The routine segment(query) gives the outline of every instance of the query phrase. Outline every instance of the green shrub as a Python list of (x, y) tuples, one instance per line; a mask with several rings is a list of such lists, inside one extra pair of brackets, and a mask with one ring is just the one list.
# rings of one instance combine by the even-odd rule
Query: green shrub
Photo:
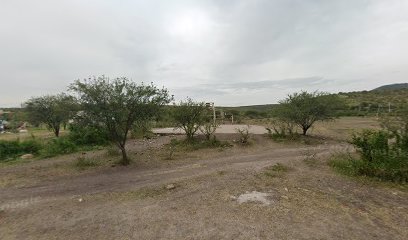
[(298, 135), (296, 131), (296, 128), (295, 124), (289, 121), (283, 121), (279, 119), (275, 118), (273, 118), (268, 121), (269, 128), (268, 126), (266, 129), (268, 131), (268, 135), (274, 140), (280, 140), (291, 139)]
[(376, 178), (381, 180), (397, 182), (408, 182), (408, 153), (394, 136), (382, 130), (376, 131), (370, 130), (366, 130), (353, 136), (351, 143), (355, 146), (360, 154), (360, 158), (356, 159), (349, 156), (336, 157), (330, 161), (330, 165), (342, 173), (353, 176), (364, 176)]
[(357, 147), (360, 152), (363, 159), (370, 162), (376, 160), (381, 159), (388, 156), (390, 149), (388, 142), (390, 135), (384, 131), (365, 130), (359, 134), (355, 134), (352, 139), (352, 144)]
[(108, 139), (109, 139), (108, 133), (105, 130), (97, 128), (90, 126), (83, 126), (79, 124), (72, 124), (68, 127), (70, 131), (68, 135), (69, 140), (76, 144), (77, 145), (83, 145), (87, 146), (91, 145), (105, 145), (109, 143)]
[(66, 136), (50, 139), (41, 152), (42, 157), (50, 157), (65, 154), (72, 153), (81, 150), (87, 149), (87, 147), (107, 145), (109, 143), (108, 139), (108, 133), (101, 129), (88, 125), (75, 124), (71, 124), (69, 127), (70, 133)]
[(19, 141), (6, 141), (2, 140), (4, 141), (0, 141), (0, 159), (5, 159), (11, 157), (13, 157), (21, 153), (21, 150), (19, 146)]
[(240, 143), (245, 144), (243, 145), (249, 144), (249, 140), (251, 136), (249, 132), (249, 126), (245, 127), (247, 128), (236, 128), (236, 132), (239, 134), (240, 140), (239, 138)]
[(41, 155), (44, 157), (50, 157), (59, 155), (64, 154), (72, 153), (78, 150), (78, 146), (72, 141), (71, 141), (70, 137), (61, 137), (57, 138), (54, 138), (49, 141), (43, 149), (42, 148)]
[(212, 136), (215, 140), (215, 136), (214, 134), (216, 130), (220, 125), (219, 123), (215, 122), (214, 123), (211, 119), (207, 119), (207, 122), (203, 123), (203, 124), (199, 129), (201, 133), (205, 136), (207, 141), (211, 140), (211, 138)]
[(31, 140), (19, 141), (21, 140), (9, 141), (1, 140), (0, 143), (0, 160), (13, 159), (24, 154), (38, 154), (42, 147), (42, 146), (38, 141), (34, 139), (29, 139)]
[(20, 143), (20, 147), (21, 147), (24, 153), (28, 153), (35, 154), (39, 153), (39, 152), (43, 147), (43, 145), (41, 143), (34, 139), (30, 139), (30, 140), (21, 141)]
[(65, 154), (72, 153), (77, 151), (86, 149), (91, 146), (95, 146), (106, 145), (108, 142), (107, 133), (95, 128), (89, 127), (72, 126), (70, 129), (70, 133), (66, 136), (46, 140), (42, 143), (33, 138), (28, 140), (20, 141), (19, 140), (11, 141), (0, 140), (0, 160), (14, 159), (24, 154), (33, 154), (35, 155), (40, 154), (41, 157), (50, 157)]

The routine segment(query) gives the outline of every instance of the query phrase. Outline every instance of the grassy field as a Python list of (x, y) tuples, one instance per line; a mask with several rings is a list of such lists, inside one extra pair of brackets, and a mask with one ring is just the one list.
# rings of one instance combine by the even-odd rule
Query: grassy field
[[(19, 139), (22, 140), (29, 139), (33, 137), (42, 139), (43, 138), (50, 138), (54, 137), (54, 134), (50, 131), (46, 129), (42, 128), (35, 128), (31, 129), (29, 128), (27, 132), (17, 133), (11, 133), (9, 132), (0, 134), (0, 140), (15, 140)], [(61, 136), (63, 136), (68, 132), (63, 130), (60, 132)]]

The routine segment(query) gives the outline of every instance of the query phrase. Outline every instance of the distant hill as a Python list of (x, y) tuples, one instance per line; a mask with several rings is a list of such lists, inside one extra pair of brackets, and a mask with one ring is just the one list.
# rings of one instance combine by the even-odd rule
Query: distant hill
[(390, 110), (395, 110), (408, 107), (408, 88), (392, 89), (383, 89), (368, 91), (341, 93), (337, 94), (344, 99), (348, 106), (349, 110), (356, 112), (356, 110), (359, 114), (366, 113), (381, 112), (385, 112)]
[[(402, 83), (400, 84), (393, 84), (380, 87), (370, 91), (342, 92), (335, 94), (342, 98), (346, 104), (345, 109), (339, 111), (339, 115), (344, 116), (358, 116), (375, 115), (378, 113), (385, 113), (391, 111), (397, 111), (400, 109), (408, 107), (408, 83)], [(252, 118), (262, 118), (270, 115), (274, 108), (278, 104), (267, 104), (263, 105), (244, 106), (234, 107), (221, 107), (226, 113)]]
[(376, 91), (391, 90), (408, 89), (408, 83), (396, 83), (398, 84), (394, 84), (384, 85), (380, 87), (374, 89), (371, 91)]

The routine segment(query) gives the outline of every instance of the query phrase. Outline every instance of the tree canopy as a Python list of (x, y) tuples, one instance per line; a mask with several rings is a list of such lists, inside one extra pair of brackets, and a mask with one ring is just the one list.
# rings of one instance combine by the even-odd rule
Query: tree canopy
[(122, 153), (122, 164), (126, 165), (130, 162), (127, 156), (126, 149), (126, 143), (129, 131), (133, 127), (135, 127), (135, 122), (144, 122), (149, 121), (158, 115), (162, 106), (169, 103), (172, 99), (166, 88), (160, 89), (152, 84), (146, 85), (142, 83), (138, 84), (124, 77), (112, 79), (112, 80), (104, 76), (82, 80), (78, 80), (70, 85), (70, 89), (78, 94), (79, 101), (83, 110), (77, 120), (84, 121), (89, 125), (106, 130), (109, 134), (109, 140), (118, 146)]
[(194, 102), (191, 98), (187, 98), (185, 101), (181, 101), (178, 105), (174, 107), (173, 112), (173, 117), (177, 128), (182, 129), (186, 134), (188, 140), (192, 140), (197, 132), (204, 123), (208, 122), (208, 118), (209, 112), (207, 107), (204, 102)]
[(330, 120), (334, 118), (336, 114), (335, 110), (339, 108), (342, 104), (342, 102), (336, 95), (332, 95), (321, 92), (310, 92), (303, 91), (291, 94), (287, 96), (287, 98), (279, 102), (280, 104), (276, 107), (275, 111), (275, 115), (279, 120), (294, 123), (302, 129), (302, 134), (305, 135), (310, 127), (317, 121), (323, 121)]
[(47, 127), (53, 131), (56, 137), (59, 136), (61, 124), (66, 124), (72, 117), (76, 110), (76, 103), (75, 98), (69, 95), (63, 94), (59, 94), (57, 95), (50, 95), (39, 97), (32, 98), (26, 102), (26, 109), (28, 114), (28, 118), (30, 122), (34, 124), (38, 124), (42, 123), (47, 125)]

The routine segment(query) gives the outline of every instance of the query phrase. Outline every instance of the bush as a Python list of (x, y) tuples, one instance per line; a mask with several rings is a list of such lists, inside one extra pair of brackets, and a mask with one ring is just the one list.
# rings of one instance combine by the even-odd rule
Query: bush
[(351, 143), (356, 147), (360, 155), (360, 159), (356, 159), (349, 156), (346, 158), (337, 158), (332, 160), (330, 164), (339, 171), (345, 174), (353, 176), (364, 176), (377, 178), (381, 180), (397, 182), (408, 182), (408, 153), (400, 142), (396, 137), (382, 130), (376, 131), (370, 130), (366, 130), (353, 136)]
[(70, 133), (66, 136), (56, 138), (49, 140), (49, 141), (41, 152), (42, 157), (51, 157), (64, 154), (72, 153), (91, 146), (100, 146), (109, 144), (108, 138), (108, 134), (105, 130), (88, 125), (75, 124), (71, 124), (69, 127)]
[(21, 141), (17, 140), (13, 141), (9, 141), (1, 140), (0, 143), (0, 160), (13, 159), (24, 154), (38, 154), (42, 147), (42, 146), (38, 141), (34, 139), (30, 139), (30, 140)]
[(268, 131), (268, 135), (274, 140), (280, 140), (296, 138), (297, 134), (296, 131), (296, 127), (292, 122), (284, 121), (277, 119), (272, 119), (268, 125), (271, 127), (267, 127), (266, 130)]
[(249, 144), (250, 135), (249, 130), (249, 126), (246, 126), (248, 127), (242, 129), (240, 128), (236, 128), (237, 133), (239, 133), (240, 139), (239, 138), (240, 143), (245, 144)]
[(86, 149), (90, 146), (104, 145), (108, 144), (107, 137), (107, 133), (95, 128), (90, 127), (70, 126), (70, 133), (66, 136), (49, 139), (44, 144), (33, 138), (29, 140), (21, 141), (17, 140), (13, 141), (0, 141), (0, 160), (14, 159), (24, 154), (32, 154), (36, 155), (39, 154), (43, 157), (51, 157), (64, 154), (72, 153), (82, 149)]
[(215, 136), (214, 134), (216, 130), (219, 126), (220, 124), (216, 122), (212, 122), (211, 120), (209, 121), (208, 121), (201, 126), (200, 125), (200, 130), (204, 135), (208, 141), (212, 138), (211, 137), (212, 135), (215, 140)]
[(359, 134), (355, 134), (352, 139), (352, 144), (358, 148), (361, 154), (363, 159), (369, 162), (387, 157), (388, 153), (389, 153), (390, 149), (388, 142), (390, 135), (383, 131), (365, 130)]
[(68, 127), (70, 131), (68, 137), (70, 141), (71, 141), (77, 145), (105, 145), (109, 143), (108, 139), (109, 139), (108, 133), (105, 130), (93, 127), (94, 126), (83, 126), (79, 124), (72, 124)]
[(78, 150), (78, 146), (72, 141), (71, 142), (70, 137), (58, 137), (60, 138), (55, 138), (50, 140), (41, 152), (42, 157), (50, 157), (59, 155), (64, 154), (72, 153)]
[(207, 121), (209, 113), (209, 109), (204, 102), (195, 102), (188, 97), (186, 101), (181, 101), (179, 105), (174, 107), (173, 110), (172, 115), (177, 128), (181, 129), (185, 132), (186, 136), (189, 141), (193, 141), (196, 134), (200, 127)]

